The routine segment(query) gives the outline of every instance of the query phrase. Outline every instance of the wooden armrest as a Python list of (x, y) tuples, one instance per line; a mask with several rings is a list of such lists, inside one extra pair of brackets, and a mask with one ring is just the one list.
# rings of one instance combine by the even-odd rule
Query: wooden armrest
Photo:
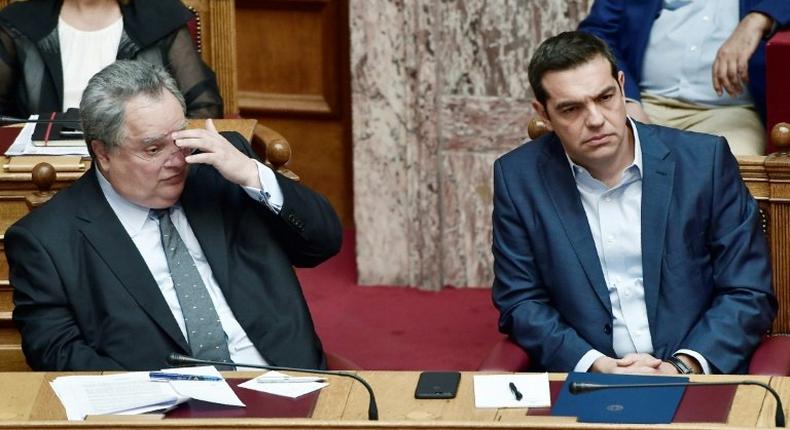
[(255, 127), (251, 144), (253, 148), (265, 161), (269, 165), (276, 171), (293, 180), (300, 181), (300, 177), (284, 166), (290, 160), (291, 154), (291, 150), (290, 145), (284, 137), (277, 132), (270, 128), (258, 123)]

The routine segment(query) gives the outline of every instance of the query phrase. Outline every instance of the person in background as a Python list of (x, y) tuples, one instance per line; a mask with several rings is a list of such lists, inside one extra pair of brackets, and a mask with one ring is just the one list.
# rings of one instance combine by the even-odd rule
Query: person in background
[(776, 30), (790, 26), (790, 0), (646, 0), (642, 1), (596, 0), (593, 4), (589, 16), (580, 23), (579, 29), (596, 35), (605, 40), (613, 51), (620, 69), (625, 75), (627, 110), (631, 117), (642, 122), (652, 122), (677, 128), (726, 136), (734, 155), (762, 155), (765, 150), (765, 42)]
[(498, 159), (494, 165), (493, 248), (495, 277), (492, 290), (494, 303), (500, 311), (499, 328), (527, 351), (536, 366), (553, 371), (591, 371), (611, 373), (744, 373), (751, 355), (776, 315), (777, 304), (771, 288), (770, 261), (757, 205), (742, 180), (725, 138), (637, 122), (626, 116), (625, 75), (620, 71), (604, 41), (585, 32), (567, 32), (545, 40), (531, 59), (528, 76), (536, 98), (532, 106), (555, 131), (523, 145)]
[(166, 67), (175, 79), (187, 103), (187, 116), (191, 118), (220, 118), (223, 113), (223, 105), (214, 74), (203, 61), (196, 49), (186, 24), (194, 16), (179, 0), (26, 0), (12, 3), (0, 11), (0, 114), (26, 117), (32, 114), (65, 111), (69, 108), (78, 107), (83, 90), (93, 75), (117, 59), (135, 59)]
[(83, 130), (93, 158), (92, 167), (80, 179), (10, 227), (4, 236), (14, 294), (14, 319), (21, 333), (23, 351), (32, 370), (149, 370), (167, 367), (167, 356), (173, 352), (218, 361), (314, 368), (325, 368), (325, 357), (293, 267), (313, 267), (338, 252), (342, 241), (341, 226), (334, 210), (323, 196), (278, 174), (260, 162), (245, 139), (237, 133), (217, 133), (209, 119), (205, 129), (186, 129), (185, 103), (174, 80), (161, 67), (138, 61), (119, 60), (98, 73), (88, 82), (80, 107)]

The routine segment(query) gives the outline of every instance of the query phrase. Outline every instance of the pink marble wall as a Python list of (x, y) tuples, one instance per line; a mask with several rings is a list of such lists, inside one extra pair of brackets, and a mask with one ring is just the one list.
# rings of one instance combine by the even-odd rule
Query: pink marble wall
[(532, 115), (526, 69), (531, 54), (543, 38), (575, 27), (588, 9), (591, 0), (566, 1), (562, 0), (350, 0), (355, 224), (357, 233), (357, 261), (361, 285), (406, 285), (435, 290), (443, 286), (472, 287), (489, 286), (493, 277), (491, 252), (492, 164), (497, 157), (520, 144), (526, 136), (526, 125)]

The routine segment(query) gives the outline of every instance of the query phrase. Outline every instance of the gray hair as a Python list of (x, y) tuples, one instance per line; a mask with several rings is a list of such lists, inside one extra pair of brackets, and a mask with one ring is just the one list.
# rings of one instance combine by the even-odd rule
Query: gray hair
[(124, 121), (125, 109), (128, 101), (138, 95), (144, 95), (158, 100), (167, 89), (178, 100), (184, 112), (186, 112), (186, 104), (176, 82), (164, 68), (143, 61), (119, 60), (104, 68), (90, 79), (80, 101), (80, 115), (85, 140), (90, 148), (90, 143), (95, 140), (105, 143), (108, 150), (113, 150), (120, 146), (124, 138)]

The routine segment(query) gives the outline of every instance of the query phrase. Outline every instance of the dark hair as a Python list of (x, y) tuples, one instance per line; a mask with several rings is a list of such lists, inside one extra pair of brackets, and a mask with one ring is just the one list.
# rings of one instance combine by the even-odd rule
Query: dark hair
[(613, 54), (605, 42), (596, 36), (585, 32), (578, 31), (562, 32), (546, 40), (537, 48), (530, 61), (528, 68), (528, 77), (536, 99), (544, 106), (548, 98), (548, 94), (542, 84), (542, 79), (547, 72), (570, 70), (586, 63), (598, 56), (602, 56), (610, 63), (612, 77), (618, 79), (618, 68)]

